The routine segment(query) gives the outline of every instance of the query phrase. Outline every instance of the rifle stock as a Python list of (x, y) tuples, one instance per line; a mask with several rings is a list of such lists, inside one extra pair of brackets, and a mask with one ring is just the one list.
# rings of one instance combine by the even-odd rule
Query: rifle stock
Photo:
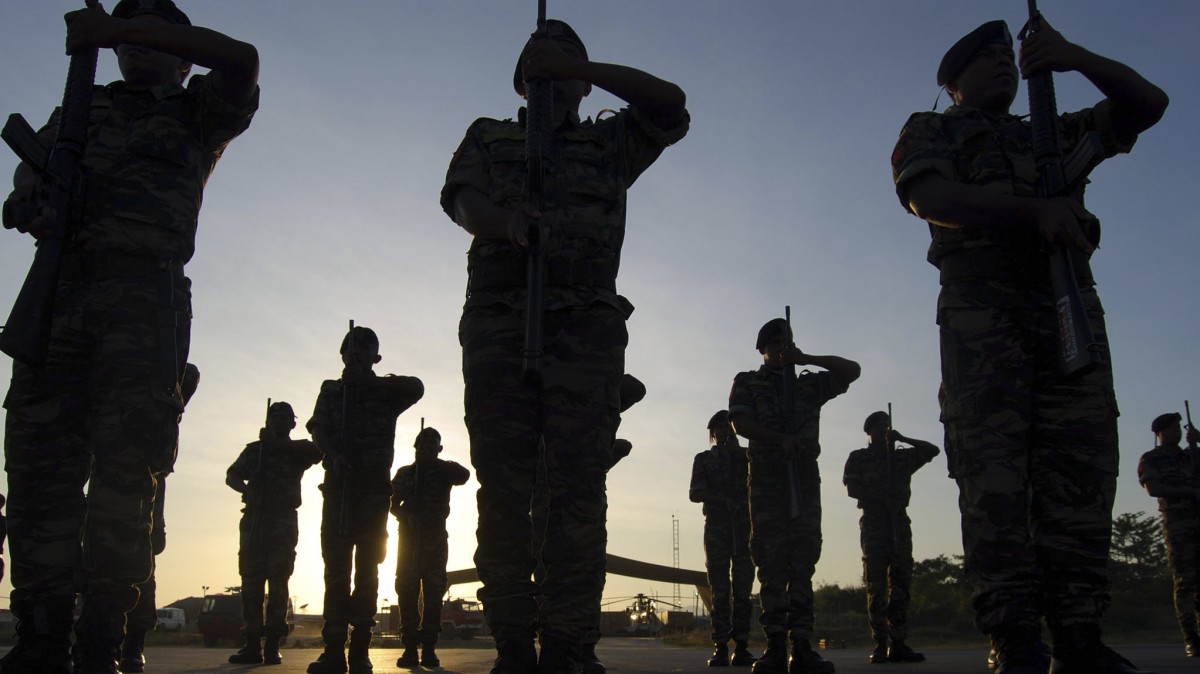
[[(1039, 175), (1038, 194), (1044, 198), (1071, 197), (1082, 203), (1082, 181), (1098, 160), (1093, 137), (1079, 147), (1085, 152), (1074, 152), (1066, 164), (1061, 152), (1056, 121), (1058, 115), (1052, 73), (1048, 70), (1029, 77), (1027, 81), (1034, 156)], [(1050, 275), (1059, 335), (1059, 370), (1066, 376), (1081, 376), (1105, 361), (1104, 345), (1097, 341), (1091, 329), (1076, 280), (1073, 258), (1077, 253), (1062, 246), (1054, 246), (1050, 255)], [(1029, 34), (1039, 31), (1041, 19), (1035, 0), (1027, 0), (1029, 19), (1017, 37), (1022, 40)]]
[[(42, 147), (32, 129), (19, 114), (10, 116), (0, 137), (40, 175), (42, 203), (52, 209), (54, 214), (49, 233), (38, 241), (33, 262), (0, 334), (0, 350), (14, 359), (30, 365), (39, 365), (45, 362), (49, 349), (50, 333), (64, 240), (68, 231), (68, 224), (74, 217), (82, 181), (79, 169), (83, 157), (98, 53), (94, 48), (71, 56), (54, 146), (40, 163), (37, 149)], [(85, 0), (86, 8), (98, 8), (98, 0)]]
[[(552, 105), (550, 81), (541, 77), (525, 81), (527, 103), (526, 118), (526, 166), (527, 170), (526, 199), (539, 213), (543, 213), (546, 174), (545, 161), (549, 148)], [(533, 226), (527, 234), (529, 243), (527, 254), (527, 298), (526, 327), (522, 355), (524, 359), (523, 378), (529, 385), (540, 387), (542, 380), (541, 370), (544, 350), (543, 341), (543, 299), (545, 260), (539, 227)], [(537, 28), (532, 38), (548, 38), (546, 23), (546, 0), (538, 0)]]

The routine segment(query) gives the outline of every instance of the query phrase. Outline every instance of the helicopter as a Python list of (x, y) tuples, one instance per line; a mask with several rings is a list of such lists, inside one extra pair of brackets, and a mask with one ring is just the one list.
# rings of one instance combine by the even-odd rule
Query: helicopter
[(632, 596), (615, 598), (601, 604), (602, 608), (614, 604), (625, 602), (630, 602), (625, 609), (629, 622), (625, 632), (631, 636), (644, 636), (657, 637), (661, 636), (664, 625), (658, 613), (660, 604), (679, 609), (684, 608), (679, 605), (640, 593)]

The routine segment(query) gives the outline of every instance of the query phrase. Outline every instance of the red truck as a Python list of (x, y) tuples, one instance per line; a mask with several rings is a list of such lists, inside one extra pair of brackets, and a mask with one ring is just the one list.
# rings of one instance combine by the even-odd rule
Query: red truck
[(475, 636), (488, 635), (480, 602), (461, 599), (449, 599), (444, 601), (442, 609), (442, 631), (443, 637), (452, 638), (456, 636), (461, 639), (469, 639)]
[[(202, 636), (205, 647), (215, 647), (220, 639), (230, 640), (234, 645), (239, 646), (244, 643), (241, 596), (236, 588), (229, 588), (230, 592), (205, 595), (197, 621), (197, 627)], [(294, 628), (292, 601), (289, 598), (287, 611), (288, 633), (290, 634)], [(286, 635), (280, 642), (281, 646), (286, 644)]]

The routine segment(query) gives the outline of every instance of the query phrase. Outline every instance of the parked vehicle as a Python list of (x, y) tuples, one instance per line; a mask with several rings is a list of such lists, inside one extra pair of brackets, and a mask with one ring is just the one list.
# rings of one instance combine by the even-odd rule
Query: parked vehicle
[(156, 610), (157, 618), (156, 630), (178, 632), (184, 629), (186, 622), (186, 616), (185, 611), (181, 608), (160, 608)]
[(487, 634), (481, 602), (461, 599), (450, 599), (443, 602), (442, 613), (442, 632), (445, 637), (452, 637), (456, 636), (461, 639), (469, 639), (475, 636)]
[[(206, 594), (197, 621), (197, 626), (206, 647), (215, 647), (220, 639), (231, 640), (235, 646), (241, 646), (244, 642), (242, 611), (242, 603), (239, 588), (228, 588), (229, 593)], [(292, 603), (289, 598), (287, 613), (288, 633), (290, 634), (295, 628)], [(286, 636), (281, 639), (280, 646), (286, 645)]]

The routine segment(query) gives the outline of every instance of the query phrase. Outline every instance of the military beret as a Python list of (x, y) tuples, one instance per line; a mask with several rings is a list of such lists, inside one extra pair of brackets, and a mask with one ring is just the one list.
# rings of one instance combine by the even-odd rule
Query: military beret
[(1012, 47), (1012, 38), (1006, 23), (1002, 20), (995, 20), (983, 24), (957, 41), (946, 53), (942, 59), (937, 72), (937, 85), (943, 86), (958, 75), (974, 58), (982, 49), (996, 42), (1001, 42)]
[(788, 334), (788, 325), (786, 320), (782, 318), (776, 318), (769, 321), (760, 328), (757, 338), (756, 345), (756, 349), (761, 352), (766, 344), (773, 339), (781, 335), (787, 338)]
[[(353, 334), (356, 345), (361, 344), (370, 344), (378, 349), (379, 341), (377, 335), (372, 329), (360, 326), (353, 327)], [(349, 346), (350, 332), (348, 331), (342, 342), (340, 349), (340, 354), (345, 354)]]
[(151, 14), (159, 16), (175, 24), (192, 25), (186, 14), (176, 6), (172, 0), (120, 0), (110, 14), (114, 17), (127, 19), (146, 14)]
[(864, 422), (863, 429), (865, 433), (869, 433), (871, 428), (876, 424), (881, 423), (888, 423), (889, 421), (887, 413), (883, 411), (876, 411), (867, 416)]
[(295, 418), (294, 410), (289, 403), (280, 401), (271, 404), (268, 409), (268, 416), (278, 413), (285, 414), (293, 418)]
[(720, 410), (711, 417), (708, 423), (707, 427), (710, 431), (715, 427), (721, 424), (728, 425), (729, 423), (729, 414), (727, 410)]
[[(547, 32), (551, 38), (561, 39), (570, 42), (578, 47), (584, 59), (588, 58), (586, 47), (572, 28), (564, 21), (553, 19), (546, 19), (546, 26)], [(513, 79), (514, 90), (520, 95), (524, 95), (524, 81), (522, 67), (522, 62), (525, 52), (535, 38), (531, 37), (525, 44), (517, 61)]]
[(1157, 416), (1152, 422), (1151, 427), (1151, 431), (1156, 434), (1172, 426), (1180, 423), (1182, 418), (1179, 413), (1167, 413)]

